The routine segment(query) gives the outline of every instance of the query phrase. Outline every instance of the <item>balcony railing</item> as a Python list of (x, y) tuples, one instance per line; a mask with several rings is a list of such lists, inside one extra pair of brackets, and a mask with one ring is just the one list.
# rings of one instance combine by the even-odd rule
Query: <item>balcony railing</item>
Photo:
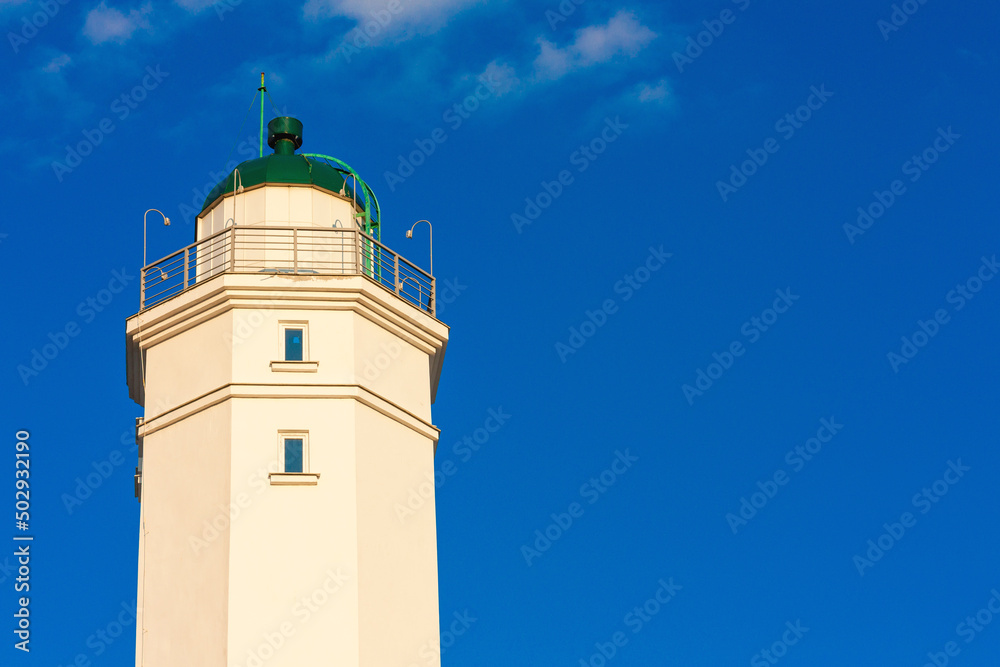
[(435, 278), (359, 229), (261, 226), (231, 226), (144, 267), (141, 273), (141, 310), (151, 307), (211, 278), (224, 273), (310, 275), (363, 275), (430, 315), (435, 316)]

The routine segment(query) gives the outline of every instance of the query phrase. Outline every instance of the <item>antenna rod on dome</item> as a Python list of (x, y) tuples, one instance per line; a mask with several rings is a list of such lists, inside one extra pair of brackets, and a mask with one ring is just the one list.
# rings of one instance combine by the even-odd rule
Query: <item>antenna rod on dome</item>
[(259, 157), (263, 157), (263, 147), (264, 127), (263, 123), (264, 107), (263, 101), (264, 95), (267, 91), (264, 80), (265, 78), (265, 73), (261, 71), (261, 84), (259, 89), (258, 87), (258, 92), (260, 92), (260, 137), (259, 150)]

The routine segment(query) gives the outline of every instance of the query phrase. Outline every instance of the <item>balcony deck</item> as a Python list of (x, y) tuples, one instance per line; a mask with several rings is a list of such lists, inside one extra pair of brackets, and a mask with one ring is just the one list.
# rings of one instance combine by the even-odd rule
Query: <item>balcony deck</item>
[(254, 225), (250, 226), (232, 226), (196, 242), (144, 267), (141, 272), (141, 303), (140, 312), (180, 294), (194, 286), (224, 273), (330, 276), (360, 275), (369, 278), (388, 291), (433, 317), (436, 310), (436, 283), (434, 277), (359, 229)]

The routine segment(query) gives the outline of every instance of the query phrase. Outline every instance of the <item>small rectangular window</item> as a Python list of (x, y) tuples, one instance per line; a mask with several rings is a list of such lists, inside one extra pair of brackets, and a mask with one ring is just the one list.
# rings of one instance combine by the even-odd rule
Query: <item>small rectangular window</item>
[(291, 320), (278, 322), (277, 340), (275, 342), (275, 357), (270, 363), (271, 370), (275, 372), (317, 372), (319, 363), (311, 358), (309, 322), (305, 320)]
[(304, 330), (301, 328), (294, 328), (288, 327), (284, 329), (284, 361), (304, 361)]
[(304, 450), (304, 443), (302, 438), (296, 438), (286, 437), (284, 440), (284, 465), (283, 472), (299, 473), (304, 472), (303, 464)]
[(278, 470), (282, 473), (305, 473), (309, 472), (308, 432), (300, 430), (283, 430), (278, 432)]

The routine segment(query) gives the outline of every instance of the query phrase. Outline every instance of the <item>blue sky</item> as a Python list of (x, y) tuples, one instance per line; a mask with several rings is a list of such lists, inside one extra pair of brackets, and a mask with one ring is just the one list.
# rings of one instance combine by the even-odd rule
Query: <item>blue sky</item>
[[(1000, 600), (997, 425), (997, 211), (998, 8), (994, 3), (870, 2), (781, 3), (758, 0), (662, 3), (309, 0), (305, 4), (235, 0), (150, 3), (4, 0), (3, 197), (0, 250), (9, 281), (2, 349), (4, 457), (13, 462), (17, 429), (31, 431), (33, 652), (28, 657), (12, 648), (13, 576), (0, 569), (5, 665), (133, 664), (135, 633), (97, 639), (135, 601), (138, 507), (132, 496), (131, 428), (141, 409), (126, 396), (123, 320), (137, 310), (143, 211), (160, 207), (174, 223), (149, 225), (149, 258), (165, 255), (193, 240), (192, 211), (228, 164), (256, 153), (256, 109), (240, 127), (263, 70), (277, 110), (303, 120), (305, 149), (345, 159), (373, 186), (383, 206), (383, 242), (426, 267), (426, 228), (403, 238), (413, 220), (434, 222), (435, 267), (451, 337), (433, 418), (442, 431), (436, 464), (451, 470), (437, 490), (441, 629), (459, 615), (476, 619), (444, 652), (443, 665), (941, 665), (995, 665), (1000, 654)], [(109, 472), (79, 505), (64, 500), (95, 469)], [(503, 413), (503, 425), (473, 449), (489, 416)], [(3, 497), (13, 514), (14, 469), (8, 464)], [(49, 343), (60, 348), (50, 359), (31, 359)]]

